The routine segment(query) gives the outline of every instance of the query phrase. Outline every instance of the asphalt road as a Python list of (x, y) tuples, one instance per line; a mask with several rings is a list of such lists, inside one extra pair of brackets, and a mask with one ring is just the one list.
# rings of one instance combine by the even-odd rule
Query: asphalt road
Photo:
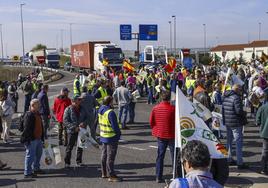
[[(99, 149), (91, 148), (86, 149), (83, 154), (83, 163), (87, 165), (84, 167), (75, 167), (75, 154), (73, 151), (72, 162), (73, 168), (70, 170), (64, 169), (64, 163), (63, 162), (54, 169), (47, 170), (47, 174), (41, 175), (35, 179), (24, 179), (23, 176), (25, 148), (19, 143), (18, 136), (13, 136), (14, 143), (6, 145), (0, 140), (0, 158), (9, 164), (10, 168), (4, 171), (0, 171), (0, 186), (9, 187), (23, 187), (27, 188), (36, 187), (62, 188), (77, 187), (102, 187), (129, 188), (164, 187), (164, 184), (157, 184), (155, 181), (155, 163), (157, 151), (157, 146), (156, 139), (151, 136), (151, 132), (148, 121), (150, 112), (153, 106), (142, 103), (137, 103), (136, 108), (136, 124), (129, 125), (130, 130), (122, 131), (122, 142), (120, 142), (115, 166), (117, 173), (125, 181), (118, 183), (111, 183), (106, 180), (100, 179), (101, 174), (100, 167), (100, 158), (101, 154)], [(245, 162), (249, 163), (252, 171), (258, 171), (261, 151), (261, 141), (258, 135), (258, 128), (251, 122), (245, 129), (244, 150)], [(50, 103), (52, 103), (54, 98), (59, 92), (62, 87), (65, 86), (72, 89), (73, 75), (68, 73), (64, 73), (64, 78), (59, 81), (50, 84), (49, 95)], [(248, 187), (252, 182), (242, 177), (231, 177), (228, 183), (229, 187)], [(171, 157), (168, 150), (165, 159), (164, 177), (168, 179), (172, 177)], [(51, 140), (56, 142), (57, 137), (54, 129), (51, 134)], [(19, 102), (19, 110), (22, 111), (23, 107), (23, 95)], [(259, 177), (258, 181), (262, 183), (268, 183), (268, 179)], [(231, 167), (231, 172), (236, 172), (241, 173), (235, 167)], [(65, 149), (62, 145), (61, 148), (61, 154), (63, 159)], [(16, 133), (18, 132), (15, 129), (11, 130)], [(243, 173), (248, 171), (240, 171)]]

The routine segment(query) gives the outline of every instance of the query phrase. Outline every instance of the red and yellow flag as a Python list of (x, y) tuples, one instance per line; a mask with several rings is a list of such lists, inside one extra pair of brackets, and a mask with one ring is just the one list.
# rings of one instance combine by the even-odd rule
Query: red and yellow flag
[(136, 71), (135, 70), (134, 66), (129, 63), (128, 60), (124, 60), (123, 63), (123, 67), (124, 69), (129, 71), (130, 72)]
[(170, 59), (169, 57), (169, 64), (172, 69), (176, 68), (176, 62), (175, 58), (171, 57)]

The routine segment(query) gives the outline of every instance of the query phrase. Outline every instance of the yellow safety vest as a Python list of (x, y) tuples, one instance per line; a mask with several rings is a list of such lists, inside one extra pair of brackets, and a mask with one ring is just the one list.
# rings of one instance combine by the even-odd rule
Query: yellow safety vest
[(98, 117), (100, 128), (100, 136), (104, 138), (110, 138), (115, 136), (116, 134), (112, 128), (111, 124), (108, 118), (109, 112), (110, 112), (113, 110), (111, 109), (107, 110), (103, 115), (99, 114), (98, 113)]
[(197, 80), (191, 80), (193, 79), (186, 78), (186, 80), (185, 85), (188, 90), (192, 85), (194, 88), (194, 85), (196, 81)]
[(75, 79), (73, 85), (73, 91), (74, 95), (80, 95), (80, 93), (76, 86), (76, 83), (80, 81), (77, 79)]
[(100, 105), (101, 104), (102, 104), (103, 99), (107, 96), (108, 96), (106, 89), (102, 88), (104, 87), (99, 87), (98, 89), (101, 95), (101, 97), (97, 99), (96, 99)]
[(88, 86), (87, 88), (89, 88), (87, 89), (91, 91), (96, 83), (95, 79), (94, 79), (90, 81), (89, 80)]

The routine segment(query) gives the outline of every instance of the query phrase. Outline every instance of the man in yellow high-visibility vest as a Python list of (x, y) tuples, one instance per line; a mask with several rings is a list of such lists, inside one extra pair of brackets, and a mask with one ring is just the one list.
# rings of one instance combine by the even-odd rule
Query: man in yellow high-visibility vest
[(77, 95), (81, 95), (81, 88), (80, 90), (81, 86), (80, 82), (79, 78), (80, 78), (79, 74), (77, 74), (74, 80), (73, 85), (73, 92), (74, 96)]
[(113, 110), (112, 108), (113, 98), (110, 96), (106, 96), (103, 100), (103, 105), (99, 108), (98, 113), (98, 117), (100, 129), (100, 140), (102, 143), (101, 167), (102, 169), (102, 178), (108, 178), (108, 181), (113, 182), (118, 182), (123, 180), (117, 176), (116, 175), (114, 169), (114, 163), (117, 151), (119, 139), (120, 139), (121, 133), (119, 126), (118, 120), (116, 114)]
[(101, 105), (103, 101), (103, 100), (107, 95), (108, 97), (108, 95), (105, 85), (106, 84), (104, 80), (103, 79), (100, 83), (100, 86), (94, 94), (94, 96), (99, 104)]

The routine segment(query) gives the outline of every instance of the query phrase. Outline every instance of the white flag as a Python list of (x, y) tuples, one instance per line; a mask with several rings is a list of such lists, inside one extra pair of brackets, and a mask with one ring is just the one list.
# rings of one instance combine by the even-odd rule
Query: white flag
[(212, 158), (222, 158), (226, 157), (228, 153), (225, 147), (223, 146), (212, 132), (207, 126), (202, 119), (201, 116), (195, 108), (195, 107), (184, 95), (180, 89), (177, 89), (176, 100), (176, 126), (175, 135), (176, 137), (175, 146), (178, 147), (182, 146), (183, 148), (187, 143), (188, 141), (193, 140), (199, 140), (201, 141), (208, 146), (209, 151)]

